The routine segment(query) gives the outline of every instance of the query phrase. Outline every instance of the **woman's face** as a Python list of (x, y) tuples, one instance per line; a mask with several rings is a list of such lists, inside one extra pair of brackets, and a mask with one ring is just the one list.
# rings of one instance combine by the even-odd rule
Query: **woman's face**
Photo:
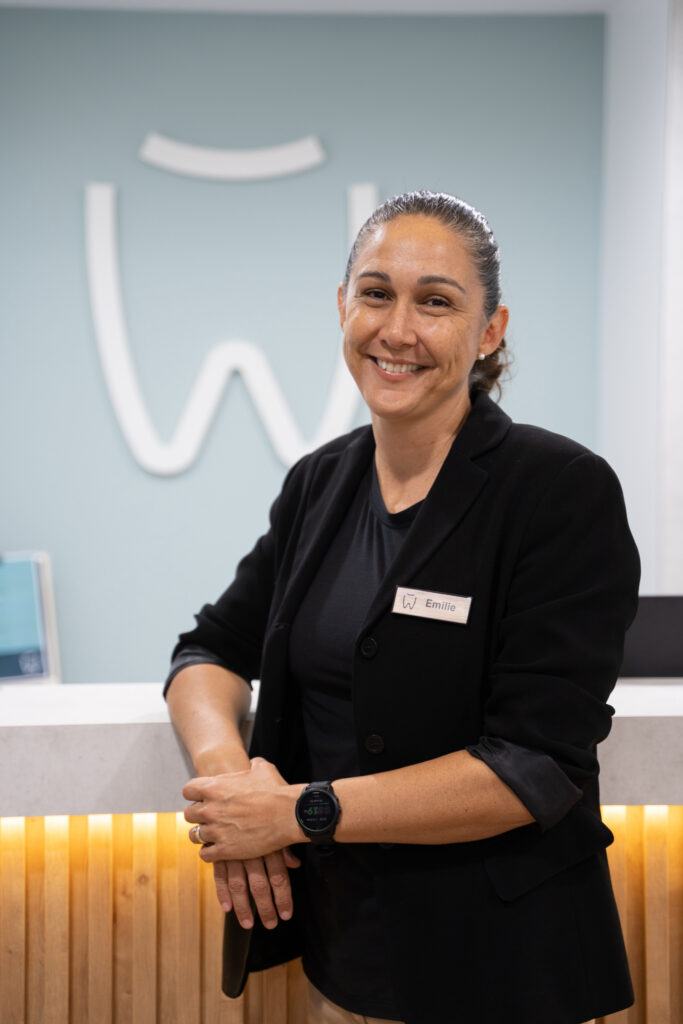
[(454, 429), (469, 408), (468, 376), (480, 351), (488, 355), (496, 349), (504, 335), (508, 315), (506, 307), (500, 306), (489, 320), (483, 311), (484, 291), (467, 250), (457, 233), (434, 218), (421, 215), (405, 215), (377, 228), (364, 243), (357, 256), (346, 291), (340, 286), (338, 300), (346, 362), (374, 418), (428, 425), (451, 424)]

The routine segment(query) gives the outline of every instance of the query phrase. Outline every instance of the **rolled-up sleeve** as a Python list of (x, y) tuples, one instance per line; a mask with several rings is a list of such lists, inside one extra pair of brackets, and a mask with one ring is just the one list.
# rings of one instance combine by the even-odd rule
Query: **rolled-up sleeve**
[(636, 611), (640, 561), (628, 526), (620, 484), (610, 467), (599, 457), (587, 451), (575, 457), (558, 474), (539, 501), (523, 534), (511, 579), (504, 613), (495, 640), (481, 739), (467, 750), (488, 764), (519, 797), (544, 830), (561, 820), (598, 774), (596, 747), (609, 733), (613, 711), (606, 701), (616, 682), (623, 653), (624, 634)]
[(479, 743), (466, 748), (469, 753), (486, 763), (516, 794), (544, 831), (559, 821), (581, 797), (582, 792), (550, 756), (539, 751), (529, 749), (499, 738), (483, 737)]
[(179, 647), (178, 652), (173, 658), (163, 688), (164, 697), (171, 683), (177, 674), (183, 669), (193, 665), (204, 664), (212, 664), (229, 670), (228, 665), (211, 651), (197, 644), (187, 644)]

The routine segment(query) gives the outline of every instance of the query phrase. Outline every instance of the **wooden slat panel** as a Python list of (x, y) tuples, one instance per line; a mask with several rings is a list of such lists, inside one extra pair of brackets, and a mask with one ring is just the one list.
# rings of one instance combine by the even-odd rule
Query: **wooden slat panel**
[(44, 926), (45, 910), (45, 831), (44, 818), (25, 818), (26, 914), (26, 1024), (42, 1024), (45, 995), (45, 930)]
[(643, 896), (644, 874), (644, 807), (630, 806), (626, 810), (625, 844), (626, 848), (626, 911), (622, 920), (635, 994), (635, 1004), (627, 1012), (628, 1024), (648, 1024), (646, 1014), (647, 1010), (645, 964), (645, 910)]
[(88, 820), (86, 816), (69, 817), (69, 1000), (70, 1024), (88, 1024)]
[(202, 1024), (217, 1024), (221, 1019), (220, 991), (221, 969), (221, 924), (223, 915), (216, 897), (212, 870), (209, 865), (201, 864), (199, 871), (201, 938), (201, 973), (202, 1009)]
[[(221, 991), (220, 998), (220, 1009), (219, 1016), (220, 1024), (243, 1024), (246, 1020), (246, 1011), (245, 994), (236, 999), (227, 998)], [(207, 1018), (206, 1024), (208, 1024), (209, 1018)]]
[(645, 920), (646, 956), (647, 1021), (659, 1024), (680, 1024), (680, 1020), (674, 1023), (671, 1013), (671, 995), (669, 941), (668, 861), (667, 838), (668, 814), (667, 807), (645, 807)]
[(245, 1024), (264, 1024), (265, 1020), (263, 1013), (263, 990), (264, 976), (265, 972), (258, 972), (250, 976), (246, 986), (244, 994), (245, 1002)]
[(307, 1024), (307, 981), (303, 971), (301, 960), (298, 959), (287, 964), (288, 977), (287, 984), (288, 1024)]
[(244, 1024), (244, 995), (236, 1000), (229, 999), (221, 992), (222, 952), (222, 941), (224, 914), (218, 902), (211, 866), (199, 863), (201, 913), (201, 962), (202, 1024)]
[(283, 964), (264, 972), (264, 988), (263, 992), (264, 1006), (264, 1019), (271, 1024), (288, 1024), (287, 987), (287, 965)]
[[(623, 927), (626, 919), (628, 892), (626, 846), (626, 806), (603, 808), (603, 817), (605, 822), (615, 835), (615, 841), (607, 850), (610, 871), (615, 898)], [(629, 1010), (624, 1010), (604, 1018), (598, 1018), (595, 1024), (629, 1024)]]
[(132, 1016), (133, 986), (133, 953), (132, 888), (133, 832), (131, 815), (119, 814), (112, 817), (113, 889), (113, 913), (115, 925), (113, 935), (113, 985), (113, 1024), (130, 1024)]
[[(227, 1000), (220, 992), (222, 913), (215, 898), (211, 869), (197, 859), (197, 849), (187, 840), (187, 826), (181, 816), (169, 814), (82, 818), (0, 819), (0, 1017), (3, 1024), (192, 1024), (305, 1024), (305, 981), (299, 961), (253, 976), (240, 1000)], [(608, 851), (615, 893), (623, 924), (637, 996), (635, 1007), (594, 1024), (681, 1024), (683, 1020), (683, 808), (627, 808), (605, 808), (605, 819), (615, 834), (615, 843)]]
[(157, 974), (158, 1013), (159, 1024), (176, 1024), (176, 967), (178, 955), (178, 936), (179, 924), (177, 891), (178, 883), (176, 839), (176, 815), (172, 813), (157, 814), (157, 863), (158, 899)]
[(89, 815), (88, 825), (88, 1020), (103, 1024), (111, 1024), (113, 1003), (112, 973), (113, 957), (112, 846), (112, 815)]
[(156, 1020), (157, 1002), (156, 980), (157, 976), (157, 877), (156, 814), (133, 814), (132, 819), (132, 862), (133, 886), (132, 890), (133, 916), (132, 944), (133, 962), (132, 994), (133, 998), (132, 1013), (132, 1024), (147, 1024)]
[(178, 868), (178, 913), (180, 922), (178, 946), (177, 981), (182, 998), (178, 998), (177, 1013), (178, 1024), (200, 1024), (201, 1012), (200, 983), (201, 972), (200, 967), (200, 913), (198, 847), (188, 839), (189, 826), (181, 814), (177, 814), (176, 833)]
[(65, 1024), (69, 1019), (69, 826), (67, 816), (50, 816), (45, 818), (45, 843), (44, 866), (45, 870), (44, 903), (45, 954), (44, 961), (45, 982), (43, 986), (44, 995), (42, 1024)]
[(669, 860), (670, 936), (671, 994), (672, 1019), (677, 1022), (683, 1021), (683, 806), (669, 807), (669, 831), (668, 838)]
[(3, 1024), (25, 1024), (25, 954), (26, 932), (25, 871), (25, 820), (21, 818), (0, 818), (0, 990), (2, 994)]

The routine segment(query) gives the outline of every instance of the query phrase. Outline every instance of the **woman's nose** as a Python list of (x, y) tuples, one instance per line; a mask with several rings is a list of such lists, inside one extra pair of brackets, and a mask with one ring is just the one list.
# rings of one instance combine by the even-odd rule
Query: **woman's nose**
[(410, 311), (406, 304), (399, 302), (395, 302), (388, 311), (383, 332), (383, 338), (389, 346), (398, 348), (408, 345), (415, 345), (417, 340), (415, 331), (411, 321)]

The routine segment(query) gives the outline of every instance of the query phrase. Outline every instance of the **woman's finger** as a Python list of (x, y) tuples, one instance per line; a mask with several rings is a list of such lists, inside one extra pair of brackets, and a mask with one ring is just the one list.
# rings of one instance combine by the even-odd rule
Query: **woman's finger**
[(271, 884), (263, 858), (243, 861), (251, 893), (258, 913), (265, 927), (269, 929), (275, 928), (278, 922), (278, 914), (275, 908)]
[(184, 810), (185, 821), (196, 824), (201, 824), (207, 820), (205, 809), (205, 804), (200, 802), (196, 802), (187, 806)]
[(287, 868), (297, 868), (301, 866), (301, 860), (291, 851), (290, 847), (284, 847), (282, 852)]
[(237, 918), (242, 927), (247, 929), (253, 927), (253, 913), (249, 896), (249, 887), (245, 867), (241, 861), (227, 862), (227, 883), (229, 891), (229, 898)]
[(222, 909), (227, 913), (232, 909), (232, 902), (228, 880), (228, 864), (224, 861), (218, 861), (213, 864), (213, 873), (217, 897)]
[(183, 787), (182, 794), (185, 799), (190, 801), (197, 802), (205, 799), (206, 785), (212, 782), (212, 777), (199, 777), (191, 780)]
[(286, 920), (291, 918), (293, 910), (293, 903), (289, 875), (282, 852), (276, 852), (266, 856), (264, 859), (274, 903), (280, 918)]
[[(301, 862), (291, 852), (288, 847), (279, 854), (273, 854), (265, 858), (265, 865), (272, 892), (275, 906), (280, 917), (285, 921), (292, 916), (293, 903), (287, 867), (298, 867)], [(229, 875), (230, 865), (241, 868), (240, 862), (217, 861), (212, 864), (217, 897), (222, 909), (227, 913), (233, 908), (234, 902), (230, 887), (230, 879)], [(240, 899), (247, 890), (242, 883), (238, 882), (240, 912), (251, 921), (251, 901)], [(240, 876), (240, 871), (234, 871), (235, 880)], [(240, 920), (240, 914), (236, 914)]]

